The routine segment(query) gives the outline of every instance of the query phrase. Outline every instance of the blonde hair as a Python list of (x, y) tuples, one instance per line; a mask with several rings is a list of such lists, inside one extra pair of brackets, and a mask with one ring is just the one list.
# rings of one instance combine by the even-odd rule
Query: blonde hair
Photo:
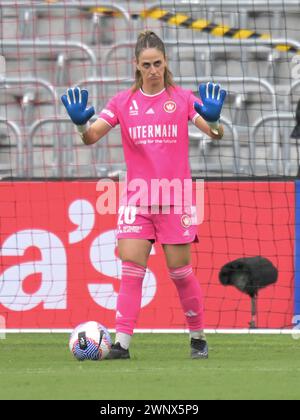
[[(163, 55), (166, 60), (166, 51), (165, 46), (162, 40), (152, 31), (144, 31), (139, 34), (135, 48), (135, 55), (137, 63), (141, 54), (143, 50), (150, 48), (155, 48), (160, 51)], [(173, 75), (167, 66), (166, 68), (164, 77), (164, 81), (165, 89), (175, 85), (173, 79)], [(136, 68), (135, 79), (135, 83), (132, 89), (133, 93), (138, 90), (142, 87), (143, 82), (141, 72)]]

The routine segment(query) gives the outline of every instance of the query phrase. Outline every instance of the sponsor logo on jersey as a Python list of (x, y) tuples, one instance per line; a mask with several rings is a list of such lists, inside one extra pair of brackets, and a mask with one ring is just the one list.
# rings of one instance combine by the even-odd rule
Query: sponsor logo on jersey
[(164, 105), (164, 108), (165, 112), (170, 113), (174, 113), (176, 110), (177, 106), (175, 102), (171, 100), (167, 101)]
[(135, 140), (148, 139), (177, 139), (178, 135), (178, 128), (177, 124), (157, 124), (155, 125), (144, 125), (129, 127), (128, 129), (131, 139)]
[(129, 115), (132, 116), (137, 116), (139, 114), (139, 110), (136, 100), (133, 100), (132, 103), (132, 105), (129, 110)]

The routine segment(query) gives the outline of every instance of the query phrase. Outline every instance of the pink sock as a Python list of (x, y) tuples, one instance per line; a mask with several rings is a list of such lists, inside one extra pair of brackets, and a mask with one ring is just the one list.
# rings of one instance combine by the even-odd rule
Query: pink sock
[(146, 268), (131, 262), (122, 262), (122, 276), (120, 290), (118, 296), (117, 302), (116, 325), (116, 331), (132, 335), (135, 325), (137, 321), (141, 306), (143, 280), (146, 272)]
[(203, 298), (201, 288), (197, 278), (196, 277), (193, 272), (193, 269), (191, 265), (187, 265), (187, 266), (175, 269), (169, 269), (170, 276), (177, 288), (178, 294), (180, 299), (181, 305), (185, 314), (187, 323), (189, 327), (190, 331), (198, 331), (204, 329), (204, 315)]

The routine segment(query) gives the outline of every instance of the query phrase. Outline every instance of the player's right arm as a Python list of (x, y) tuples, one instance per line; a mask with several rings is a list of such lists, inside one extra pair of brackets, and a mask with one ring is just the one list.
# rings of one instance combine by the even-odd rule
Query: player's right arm
[(102, 119), (98, 119), (96, 122), (91, 125), (89, 121), (95, 113), (94, 107), (87, 108), (88, 96), (88, 90), (82, 90), (78, 87), (68, 89), (67, 94), (63, 95), (61, 99), (72, 121), (75, 125), (83, 141), (86, 145), (90, 145), (95, 143), (103, 137), (111, 130), (112, 126), (106, 122)]
[(99, 119), (93, 123), (82, 135), (81, 137), (83, 141), (86, 145), (91, 145), (97, 142), (98, 141), (107, 134), (112, 128), (110, 125), (103, 120)]

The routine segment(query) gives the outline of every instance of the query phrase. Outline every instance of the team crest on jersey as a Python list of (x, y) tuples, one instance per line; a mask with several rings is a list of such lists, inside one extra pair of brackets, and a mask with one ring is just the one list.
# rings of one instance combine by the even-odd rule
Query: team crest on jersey
[(172, 100), (167, 101), (164, 105), (164, 108), (165, 112), (169, 113), (173, 113), (175, 112), (177, 107), (176, 103)]
[(182, 226), (185, 228), (189, 228), (192, 224), (192, 220), (190, 216), (188, 215), (183, 215), (181, 219)]

